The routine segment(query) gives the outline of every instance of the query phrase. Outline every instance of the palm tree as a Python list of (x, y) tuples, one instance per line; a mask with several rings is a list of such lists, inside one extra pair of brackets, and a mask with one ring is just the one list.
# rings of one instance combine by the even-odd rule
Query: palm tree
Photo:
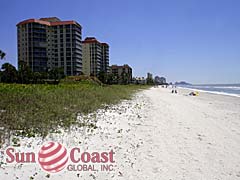
[(6, 56), (6, 52), (5, 54), (1, 49), (0, 52), (0, 59), (2, 59)]

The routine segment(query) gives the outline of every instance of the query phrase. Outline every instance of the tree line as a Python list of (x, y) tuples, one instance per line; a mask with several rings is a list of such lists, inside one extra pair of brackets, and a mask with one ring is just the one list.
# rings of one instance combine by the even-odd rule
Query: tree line
[[(54, 84), (58, 84), (60, 80), (64, 78), (65, 77), (63, 68), (54, 68), (46, 72), (33, 72), (29, 66), (24, 61), (20, 62), (19, 63), (18, 71), (12, 64), (8, 63), (4, 63), (1, 68), (0, 71), (0, 82), (5, 83), (12, 83), (31, 84), (38, 84), (45, 83)], [(104, 72), (100, 72), (97, 76), (98, 79), (104, 84), (127, 84), (131, 83), (128, 78), (126, 74), (122, 74), (121, 76), (116, 76), (112, 74), (108, 74)]]
[[(64, 72), (63, 68), (55, 68), (46, 72), (32, 72), (31, 68), (28, 66), (26, 62), (20, 61), (18, 71), (12, 64), (8, 63), (6, 63), (2, 64), (2, 66), (0, 70), (0, 82), (7, 83), (20, 83), (25, 84), (34, 83), (51, 83), (55, 84), (59, 82), (60, 79), (64, 78)], [(0, 51), (0, 58), (1, 60), (5, 58), (6, 54), (1, 49)]]
[(12, 64), (8, 63), (4, 63), (1, 68), (0, 75), (0, 82), (7, 83), (13, 83), (30, 84), (50, 83), (56, 84), (60, 81), (59, 80), (65, 77), (63, 68), (55, 68), (47, 72), (32, 72), (32, 71), (28, 65), (24, 62), (19, 62), (19, 66), (18, 71)]
[[(59, 83), (59, 81), (65, 77), (63, 68), (56, 68), (50, 69), (46, 72), (33, 72), (26, 62), (22, 61), (21, 60), (18, 64), (18, 71), (12, 64), (8, 63), (4, 63), (1, 68), (0, 71), (0, 82), (7, 83), (12, 83), (31, 84), (35, 84), (46, 83), (55, 84)], [(123, 72), (121, 75), (116, 75), (104, 72), (100, 72), (97, 76), (98, 79), (104, 84), (128, 84), (132, 83), (128, 73)], [(4, 59), (6, 55), (1, 49), (0, 52), (0, 59)]]

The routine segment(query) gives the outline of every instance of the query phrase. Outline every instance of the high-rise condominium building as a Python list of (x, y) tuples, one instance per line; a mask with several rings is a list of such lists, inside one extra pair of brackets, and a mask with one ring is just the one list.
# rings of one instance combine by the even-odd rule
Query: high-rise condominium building
[(102, 65), (102, 71), (106, 73), (110, 73), (109, 60), (109, 45), (106, 43), (102, 43), (102, 62), (103, 60)]
[(147, 73), (147, 79), (153, 79), (153, 75), (151, 73)]
[(46, 72), (54, 68), (63, 68), (65, 75), (78, 75), (82, 73), (82, 44), (81, 40), (82, 38), (81, 25), (74, 21), (62, 21), (54, 16), (53, 18), (29, 19), (21, 22), (17, 24), (18, 44), (18, 62), (24, 61), (31, 68), (33, 72)]
[(96, 38), (92, 37), (87, 37), (83, 42), (83, 74), (88, 75), (98, 76), (98, 75), (100, 72), (109, 73), (110, 69), (109, 68), (109, 46), (107, 43), (103, 43), (99, 42)]

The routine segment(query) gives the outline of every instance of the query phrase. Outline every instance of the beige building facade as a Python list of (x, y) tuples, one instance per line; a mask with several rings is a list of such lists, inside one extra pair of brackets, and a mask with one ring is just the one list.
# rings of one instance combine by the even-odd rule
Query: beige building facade
[(107, 43), (103, 43), (99, 42), (96, 38), (92, 37), (87, 37), (83, 42), (82, 47), (83, 45), (83, 74), (87, 75), (98, 76), (100, 72), (107, 73), (109, 73), (109, 46)]
[(125, 64), (121, 66), (116, 65), (112, 65), (110, 68), (110, 72), (113, 76), (113, 78), (115, 82), (115, 83), (124, 84), (128, 84), (132, 82), (132, 69), (129, 65)]

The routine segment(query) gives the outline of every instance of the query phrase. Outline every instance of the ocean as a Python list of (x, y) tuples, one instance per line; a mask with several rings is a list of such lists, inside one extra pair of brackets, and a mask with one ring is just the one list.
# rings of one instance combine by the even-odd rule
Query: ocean
[(190, 89), (197, 90), (201, 92), (205, 92), (217, 94), (227, 95), (231, 96), (240, 97), (240, 84), (207, 84), (205, 85), (188, 85), (180, 86), (179, 84), (179, 87), (182, 87)]

